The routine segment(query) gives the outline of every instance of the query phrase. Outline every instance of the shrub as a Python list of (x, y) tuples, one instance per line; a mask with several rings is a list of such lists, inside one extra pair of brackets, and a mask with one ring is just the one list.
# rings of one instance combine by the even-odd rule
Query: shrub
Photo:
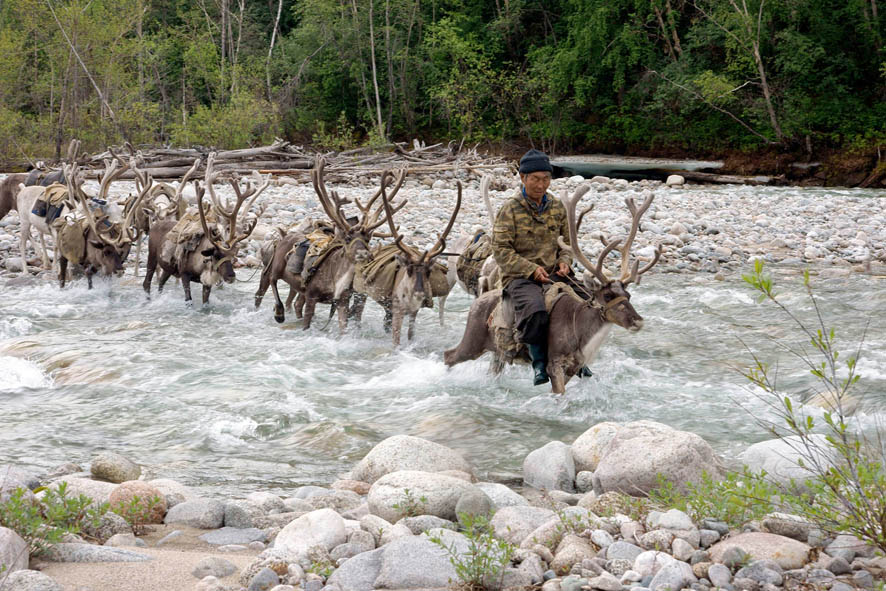
[[(809, 273), (804, 273), (803, 285), (813, 310), (814, 322), (808, 324), (786, 307), (774, 292), (771, 278), (763, 273), (763, 261), (757, 261), (752, 272), (743, 276), (744, 280), (760, 293), (760, 301), (767, 301), (777, 306), (798, 329), (811, 349), (782, 345), (788, 352), (802, 363), (816, 380), (818, 398), (825, 401), (827, 408), (820, 423), (813, 417), (794, 408), (791, 399), (780, 392), (776, 383), (777, 373), (752, 352), (753, 364), (742, 373), (758, 389), (759, 395), (775, 412), (782, 424), (763, 423), (775, 435), (795, 435), (795, 449), (802, 457), (801, 464), (809, 473), (805, 492), (793, 495), (789, 489), (782, 498), (794, 512), (811, 521), (829, 533), (850, 533), (869, 544), (886, 551), (886, 456), (880, 424), (873, 435), (858, 432), (850, 426), (848, 409), (859, 379), (857, 364), (864, 339), (863, 335), (854, 355), (842, 359), (837, 347), (836, 329), (828, 327), (811, 285)], [(819, 433), (825, 433), (828, 449), (823, 451)], [(825, 460), (833, 454), (837, 461)]]
[(397, 510), (405, 516), (410, 517), (425, 514), (425, 505), (427, 502), (427, 497), (423, 496), (416, 498), (410, 489), (406, 488), (404, 491), (402, 500), (392, 505), (393, 509)]
[(97, 527), (101, 517), (108, 509), (107, 504), (94, 507), (92, 499), (83, 495), (76, 497), (69, 497), (67, 493), (67, 484), (63, 482), (58, 485), (56, 489), (46, 489), (43, 498), (38, 502), (30, 500), (26, 495), (26, 489), (18, 488), (12, 492), (8, 500), (0, 504), (0, 525), (16, 531), (27, 543), (31, 555), (38, 555), (46, 551), (50, 546), (61, 541), (67, 533), (78, 534), (86, 523)]
[(148, 525), (154, 521), (152, 515), (155, 509), (161, 501), (160, 497), (154, 496), (144, 499), (136, 495), (131, 498), (128, 502), (121, 501), (112, 507), (112, 511), (125, 519), (132, 527), (134, 535), (138, 536), (143, 535), (149, 531)]
[(443, 548), (449, 555), (450, 561), (456, 571), (460, 583), (469, 589), (499, 588), (505, 570), (517, 548), (508, 542), (495, 537), (487, 516), (460, 513), (458, 519), (463, 525), (463, 533), (467, 537), (469, 544), (466, 552), (460, 552), (455, 544), (448, 545), (438, 536), (430, 537), (431, 541)]

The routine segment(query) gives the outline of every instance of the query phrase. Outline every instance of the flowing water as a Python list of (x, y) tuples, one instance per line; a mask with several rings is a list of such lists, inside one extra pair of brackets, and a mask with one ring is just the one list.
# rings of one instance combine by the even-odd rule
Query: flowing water
[[(773, 417), (732, 366), (750, 361), (742, 341), (768, 360), (781, 359), (780, 385), (799, 396), (814, 384), (807, 372), (768, 339), (792, 339), (797, 333), (773, 305), (755, 303), (752, 291), (739, 280), (651, 273), (633, 290), (635, 307), (646, 319), (646, 327), (636, 335), (615, 328), (594, 365), (594, 378), (571, 382), (562, 398), (531, 386), (528, 366), (509, 367), (498, 379), (487, 375), (487, 357), (446, 370), (441, 352), (459, 341), (471, 299), (456, 286), (446, 305), (446, 327), (440, 328), (435, 311), (420, 312), (415, 341), (395, 351), (383, 330), (381, 309), (369, 302), (362, 327), (339, 339), (334, 322), (324, 330), (326, 306), (320, 306), (315, 328), (305, 332), (291, 315), (282, 326), (273, 321), (271, 301), (255, 312), (251, 302), (258, 278), (241, 268), (241, 282), (213, 291), (209, 307), (185, 308), (177, 283), (149, 301), (132, 277), (88, 291), (83, 280), (61, 292), (55, 283), (3, 284), (0, 305), (0, 461), (47, 468), (69, 460), (86, 464), (96, 451), (113, 449), (147, 466), (151, 475), (178, 479), (216, 495), (262, 489), (283, 492), (295, 484), (331, 482), (383, 438), (400, 432), (425, 437), (461, 450), (484, 477), (506, 479), (518, 472), (525, 454), (555, 438), (570, 442), (595, 422), (651, 419), (700, 434), (728, 459), (751, 443), (767, 437), (755, 419)], [(882, 278), (854, 275), (848, 278), (815, 281), (819, 302), (847, 353), (867, 325), (859, 392), (867, 395), (857, 415), (867, 422), (886, 409), (886, 295)], [(812, 312), (795, 271), (777, 279), (785, 302), (807, 320)]]

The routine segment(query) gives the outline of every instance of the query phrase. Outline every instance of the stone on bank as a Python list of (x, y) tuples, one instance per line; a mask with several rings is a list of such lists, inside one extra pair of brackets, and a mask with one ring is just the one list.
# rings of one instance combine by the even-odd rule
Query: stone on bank
[(399, 471), (415, 471), (438, 472), (449, 470), (457, 470), (469, 474), (473, 472), (469, 463), (457, 452), (445, 446), (421, 438), (405, 435), (398, 435), (386, 439), (375, 446), (354, 468), (351, 475), (354, 480), (373, 483), (386, 474)]

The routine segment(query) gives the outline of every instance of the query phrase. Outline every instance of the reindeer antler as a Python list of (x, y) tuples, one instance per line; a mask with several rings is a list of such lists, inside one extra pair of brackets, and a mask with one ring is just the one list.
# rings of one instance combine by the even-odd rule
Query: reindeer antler
[(567, 214), (567, 222), (570, 243), (566, 244), (562, 236), (557, 239), (561, 248), (571, 251), (578, 262), (596, 277), (604, 285), (611, 281), (603, 271), (603, 262), (607, 254), (619, 245), (620, 240), (615, 240), (607, 244), (599, 256), (596, 264), (592, 263), (580, 248), (577, 235), (578, 227), (583, 219), (585, 214), (592, 210), (593, 206), (585, 209), (576, 220), (576, 207), (581, 198), (590, 190), (590, 186), (586, 184), (578, 187), (571, 197), (565, 191), (562, 198)]
[(626, 285), (630, 283), (639, 281), (639, 276), (651, 269), (659, 260), (661, 253), (660, 247), (656, 247), (655, 254), (653, 260), (641, 270), (639, 270), (639, 260), (635, 261), (632, 266), (630, 262), (630, 249), (639, 228), (639, 222), (642, 217), (650, 207), (654, 198), (654, 194), (650, 191), (645, 191), (643, 194), (644, 200), (638, 208), (632, 197), (625, 198), (625, 202), (632, 215), (631, 227), (628, 235), (620, 250), (621, 258), (621, 270), (620, 281)]
[[(263, 178), (257, 171), (253, 171), (252, 180), (247, 180), (245, 186), (241, 186), (239, 176), (234, 174), (229, 181), (237, 198), (232, 206), (226, 199), (226, 206), (223, 207), (215, 194), (213, 183), (218, 179), (218, 173), (213, 170), (215, 157), (215, 153), (211, 153), (207, 160), (205, 175), (205, 184), (213, 204), (214, 211), (218, 217), (226, 219), (228, 228), (228, 236), (224, 250), (230, 250), (239, 242), (247, 238), (256, 227), (259, 218), (264, 211), (264, 205), (260, 208), (256, 218), (244, 233), (237, 233), (237, 219), (240, 212), (249, 210), (260, 195), (270, 185), (270, 174)], [(196, 162), (188, 174), (195, 170), (198, 163)]]
[(447, 237), (453, 226), (457, 215), (460, 209), (462, 198), (462, 184), (459, 180), (457, 183), (457, 198), (455, 207), (447, 225), (443, 232), (439, 235), (437, 240), (430, 251), (426, 251), (422, 256), (423, 260), (425, 255), (428, 255), (429, 260), (434, 258), (444, 251)]
[[(355, 204), (362, 213), (362, 218), (358, 224), (362, 232), (368, 235), (385, 223), (384, 219), (379, 220), (380, 215), (385, 209), (383, 204), (378, 205), (374, 212), (370, 211), (373, 205), (389, 182), (393, 182), (394, 186), (392, 193), (386, 197), (391, 202), (398, 192), (407, 174), (407, 170), (404, 167), (393, 174), (388, 170), (383, 171), (381, 178), (381, 186), (364, 207), (359, 200), (355, 200)], [(406, 205), (405, 199), (397, 205), (393, 207), (392, 212), (396, 213)]]
[(337, 191), (333, 190), (328, 190), (325, 183), (325, 169), (326, 163), (325, 159), (321, 157), (311, 172), (311, 176), (312, 182), (315, 192), (318, 196), (322, 207), (327, 216), (341, 231), (346, 232), (351, 228), (342, 210), (342, 206), (349, 201), (341, 199)]
[(495, 224), (495, 219), (489, 194), (489, 187), (491, 183), (491, 178), (489, 175), (485, 175), (481, 179), (480, 188), (481, 193), (486, 209), (490, 224), (490, 232)]
[[(225, 247), (214, 239), (213, 234), (208, 225), (205, 215), (203, 205), (203, 197), (205, 194), (205, 188), (199, 184), (199, 181), (194, 180), (195, 191), (197, 199), (197, 207), (201, 224), (204, 231), (204, 235), (210, 242), (213, 246), (222, 251), (226, 251)], [(210, 203), (208, 208), (212, 209), (212, 204)]]

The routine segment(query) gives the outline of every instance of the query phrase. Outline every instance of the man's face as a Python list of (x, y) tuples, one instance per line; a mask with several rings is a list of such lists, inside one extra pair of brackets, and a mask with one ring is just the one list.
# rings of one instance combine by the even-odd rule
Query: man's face
[(552, 176), (550, 172), (542, 171), (538, 171), (527, 174), (521, 174), (521, 180), (526, 190), (526, 194), (535, 201), (540, 201), (547, 191), (551, 183)]

